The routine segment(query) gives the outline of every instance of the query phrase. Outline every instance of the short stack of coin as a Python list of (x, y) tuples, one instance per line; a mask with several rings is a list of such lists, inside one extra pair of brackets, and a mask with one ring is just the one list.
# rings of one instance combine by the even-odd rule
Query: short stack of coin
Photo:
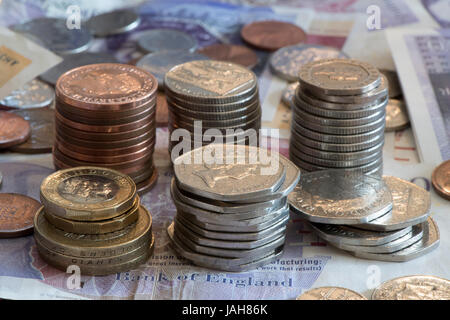
[[(253, 140), (257, 141), (257, 133), (261, 126), (261, 109), (259, 99), (256, 74), (244, 67), (233, 63), (211, 60), (200, 60), (184, 63), (176, 66), (166, 73), (164, 82), (167, 101), (169, 109), (169, 128), (173, 141), (169, 140), (169, 153), (172, 149), (182, 139), (178, 140), (179, 135), (171, 134), (177, 129), (186, 129), (189, 139), (186, 143), (197, 147), (211, 143), (239, 143), (243, 144)], [(222, 135), (223, 141), (214, 141), (214, 135)], [(173, 159), (181, 153), (174, 150), (175, 155), (171, 158)]]
[(382, 174), (382, 150), (384, 142), (385, 110), (388, 100), (388, 88), (386, 78), (375, 68), (369, 64), (349, 59), (324, 59), (305, 64), (301, 69), (299, 76), (300, 85), (297, 89), (291, 105), (293, 112), (290, 147), (290, 157), (298, 166), (306, 171), (311, 171), (337, 168), (373, 174)]
[(136, 190), (136, 186), (130, 177), (117, 171), (104, 168), (92, 167), (80, 167), (57, 171), (42, 181), (40, 193), (43, 206), (34, 217), (34, 235), (40, 256), (49, 264), (65, 271), (71, 265), (77, 265), (83, 275), (103, 275), (130, 270), (145, 262), (152, 254), (154, 247), (154, 237), (152, 233), (152, 217), (146, 208), (141, 205)]
[(410, 260), (432, 251), (439, 245), (439, 230), (434, 220), (430, 216), (430, 194), (424, 189), (410, 182), (394, 177), (384, 175), (382, 179), (377, 176), (371, 176), (361, 173), (342, 170), (322, 170), (317, 172), (304, 173), (300, 182), (288, 198), (290, 209), (309, 222), (313, 230), (320, 237), (335, 247), (345, 250), (357, 257), (373, 260), (401, 262)]
[(157, 173), (153, 163), (153, 154), (155, 142), (155, 112), (157, 81), (151, 74), (134, 66), (118, 64), (107, 63), (103, 64), (94, 64), (76, 68), (64, 73), (58, 80), (56, 87), (55, 120), (56, 136), (53, 154), (55, 168), (61, 169), (78, 166), (94, 166), (105, 167), (116, 170), (129, 175), (137, 185), (138, 192), (142, 193), (150, 189), (155, 183), (157, 179)]
[[(257, 147), (228, 145), (226, 149), (223, 144), (211, 144), (183, 154), (174, 161), (175, 176), (171, 185), (171, 194), (177, 209), (176, 217), (167, 230), (173, 246), (178, 253), (195, 264), (201, 266), (226, 271), (240, 271), (249, 270), (270, 263), (282, 254), (286, 233), (286, 225), (289, 218), (289, 209), (287, 203), (287, 196), (300, 180), (300, 171), (291, 161), (275, 152), (269, 152), (268, 156), (271, 160), (271, 165), (261, 161), (260, 150), (268, 151)], [(207, 155), (213, 154), (213, 162), (195, 161)]]

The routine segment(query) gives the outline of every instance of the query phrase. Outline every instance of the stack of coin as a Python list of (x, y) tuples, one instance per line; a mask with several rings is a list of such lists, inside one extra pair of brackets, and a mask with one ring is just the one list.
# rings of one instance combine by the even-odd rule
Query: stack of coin
[(54, 166), (59, 169), (78, 166), (95, 166), (111, 168), (129, 175), (137, 185), (139, 194), (149, 190), (155, 183), (157, 179), (157, 173), (153, 165), (153, 154), (155, 142), (155, 110), (157, 81), (151, 74), (134, 66), (108, 63), (109, 64), (93, 64), (73, 69), (63, 74), (58, 80), (56, 87), (55, 119), (56, 137), (53, 152)]
[[(296, 166), (286, 158), (276, 152), (250, 146), (211, 144), (183, 154), (174, 161), (175, 176), (171, 185), (171, 194), (177, 209), (177, 213), (173, 223), (167, 229), (174, 248), (178, 253), (195, 264), (201, 266), (226, 271), (242, 271), (256, 268), (271, 262), (282, 254), (286, 233), (286, 225), (289, 218), (289, 209), (287, 203), (287, 196), (297, 184), (300, 178), (300, 172)], [(266, 154), (268, 158), (263, 158), (262, 154)]]
[[(221, 143), (246, 143), (250, 141), (257, 141), (257, 134), (261, 124), (261, 110), (258, 93), (257, 78), (253, 72), (242, 66), (233, 63), (210, 60), (202, 60), (184, 63), (176, 66), (166, 73), (164, 81), (167, 101), (169, 109), (169, 128), (171, 135), (171, 139), (169, 143), (169, 152), (178, 142), (181, 135), (185, 139), (181, 142), (190, 146), (201, 146), (212, 142)], [(181, 153), (174, 150), (173, 160)], [(172, 134), (177, 129), (186, 129), (182, 132), (177, 130), (179, 134)], [(217, 135), (222, 141), (214, 140)]]
[(40, 256), (49, 264), (65, 271), (71, 265), (77, 265), (83, 275), (103, 275), (130, 270), (145, 262), (153, 252), (154, 244), (154, 238), (152, 232), (152, 218), (147, 209), (141, 205), (136, 190), (136, 186), (131, 178), (117, 171), (104, 168), (92, 167), (79, 167), (55, 172), (43, 181), (40, 190), (41, 201), (43, 206), (37, 213), (34, 219), (35, 230), (34, 235)]
[(361, 173), (342, 170), (323, 170), (303, 174), (302, 179), (294, 190), (288, 197), (289, 204), (292, 211), (298, 214), (309, 222), (313, 230), (323, 239), (333, 246), (347, 251), (357, 257), (374, 260), (399, 262), (408, 261), (431, 251), (439, 245), (439, 230), (434, 220), (430, 216), (430, 193), (414, 184), (396, 177), (386, 176), (382, 178)]
[(299, 76), (300, 84), (296, 91), (291, 104), (293, 115), (290, 146), (290, 157), (298, 166), (306, 171), (339, 168), (373, 174), (382, 174), (382, 150), (384, 142), (385, 110), (388, 99), (388, 89), (386, 79), (377, 69), (366, 63), (348, 59), (324, 59), (305, 64), (301, 69)]

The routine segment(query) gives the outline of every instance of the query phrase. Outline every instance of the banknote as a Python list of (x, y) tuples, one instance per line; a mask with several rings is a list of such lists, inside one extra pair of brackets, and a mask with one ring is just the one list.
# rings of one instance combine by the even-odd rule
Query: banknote
[(436, 165), (442, 161), (450, 159), (450, 101), (449, 97), (450, 83), (450, 69), (448, 63), (450, 59), (450, 29), (421, 29), (419, 30), (388, 30), (387, 38), (397, 69), (407, 104), (409, 115), (417, 144), (419, 155), (422, 161)]
[(423, 5), (433, 18), (439, 23), (442, 28), (450, 28), (450, 1), (446, 0), (422, 0)]

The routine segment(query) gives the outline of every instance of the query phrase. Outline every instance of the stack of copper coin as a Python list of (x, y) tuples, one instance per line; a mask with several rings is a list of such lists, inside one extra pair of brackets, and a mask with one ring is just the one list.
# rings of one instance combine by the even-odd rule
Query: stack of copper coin
[[(199, 60), (185, 63), (176, 66), (166, 73), (164, 81), (167, 101), (169, 109), (169, 129), (171, 133), (171, 138), (169, 142), (169, 150), (172, 154), (172, 148), (179, 143), (178, 138), (182, 137), (188, 140), (186, 145), (192, 147), (206, 145), (212, 142), (221, 143), (257, 144), (258, 131), (261, 125), (261, 110), (258, 92), (257, 79), (254, 73), (246, 68), (233, 63), (210, 60)], [(180, 155), (179, 151), (174, 149), (173, 159)], [(182, 129), (186, 135), (181, 131), (177, 135), (172, 134), (177, 129)], [(215, 138), (221, 138), (220, 142)], [(183, 146), (187, 142), (183, 140)]]
[(80, 269), (82, 275), (103, 275), (130, 270), (145, 262), (153, 252), (154, 246), (154, 237), (152, 233), (152, 217), (146, 208), (141, 205), (136, 190), (136, 186), (131, 178), (117, 171), (104, 168), (92, 167), (78, 167), (59, 171), (49, 175), (41, 184), (40, 195), (43, 206), (36, 214), (34, 218), (35, 231), (34, 236), (39, 254), (48, 264), (65, 271), (70, 265), (77, 265)]
[(153, 154), (155, 142), (155, 111), (157, 82), (153, 75), (136, 67), (128, 65), (104, 63), (88, 65), (73, 69), (63, 74), (58, 80), (56, 87), (55, 120), (56, 136), (53, 154), (55, 168), (61, 169), (77, 166), (93, 166), (104, 167), (117, 170), (130, 176), (137, 185), (139, 193), (147, 191), (154, 185), (157, 179), (157, 173), (153, 164)]

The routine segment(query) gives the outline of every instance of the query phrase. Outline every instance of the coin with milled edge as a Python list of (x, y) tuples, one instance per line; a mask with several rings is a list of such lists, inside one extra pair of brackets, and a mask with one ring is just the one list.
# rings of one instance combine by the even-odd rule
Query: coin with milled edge
[[(285, 179), (286, 171), (285, 167), (280, 163), (278, 153), (272, 152), (255, 147), (245, 146), (226, 147), (225, 145), (215, 145), (213, 144), (188, 152), (174, 160), (174, 169), (175, 175), (178, 181), (178, 186), (187, 191), (216, 200), (231, 201), (240, 200), (255, 197), (268, 195), (277, 190), (283, 183)], [(205, 161), (205, 157), (210, 159), (206, 161), (214, 161), (210, 165)], [(263, 160), (261, 154), (268, 158)], [(267, 160), (271, 163), (262, 163)], [(275, 165), (271, 167), (273, 160)]]
[(320, 288), (315, 288), (305, 292), (297, 297), (296, 300), (368, 300), (363, 295), (349, 289), (340, 287), (318, 287)]
[(422, 239), (418, 241), (410, 246), (403, 249), (390, 254), (376, 253), (358, 252), (354, 252), (355, 256), (360, 258), (374, 260), (382, 261), (399, 262), (403, 262), (411, 260), (424, 255), (430, 252), (435, 249), (439, 246), (440, 238), (438, 226), (432, 218), (428, 217), (427, 221), (422, 224), (423, 228), (423, 234)]
[(215, 60), (235, 63), (241, 65), (250, 69), (257, 65), (259, 59), (255, 52), (247, 47), (239, 45), (225, 44), (214, 44), (209, 46), (201, 48), (197, 52), (207, 56), (211, 59)]
[(0, 100), (0, 105), (10, 108), (26, 109), (31, 108), (35, 108), (46, 107), (50, 105), (54, 100), (55, 94), (54, 89), (44, 82), (37, 79), (33, 79), (20, 88), (13, 91), (7, 96)]
[(91, 17), (87, 22), (86, 26), (92, 34), (98, 37), (102, 37), (124, 33), (132, 30), (136, 28), (140, 23), (140, 19), (138, 15), (132, 10), (122, 9), (124, 10), (118, 10), (106, 13)]
[(402, 91), (398, 77), (397, 73), (394, 71), (383, 69), (378, 70), (386, 77), (388, 81), (389, 93), (389, 98), (396, 98), (402, 95)]
[(439, 195), (445, 199), (450, 200), (450, 159), (442, 163), (433, 170), (432, 177), (432, 184), (435, 190)]
[(8, 112), (4, 111), (0, 111), (0, 149), (8, 148), (14, 146), (21, 144), (29, 139), (31, 132), (31, 128), (29, 122), (22, 117), (18, 115)]
[(393, 99), (389, 99), (388, 103), (386, 107), (386, 124), (385, 131), (390, 131), (401, 130), (409, 126), (409, 119), (408, 114), (404, 100)]
[(175, 50), (179, 50), (194, 51), (197, 46), (197, 41), (190, 35), (184, 32), (176, 30), (168, 29), (153, 29), (140, 33), (137, 41), (139, 46), (143, 51), (150, 52), (157, 52)]
[(0, 193), (0, 238), (7, 238), (18, 237), (28, 235), (33, 232), (33, 219), (39, 209), (42, 205), (36, 200), (25, 195), (13, 193)]
[(383, 180), (388, 187), (392, 195), (393, 203), (391, 214), (383, 216), (364, 224), (356, 226), (359, 228), (378, 231), (387, 231), (396, 230), (420, 223), (426, 220), (431, 211), (431, 198), (429, 192), (413, 183), (401, 179), (396, 177), (388, 176), (384, 176)]
[(129, 210), (133, 205), (136, 192), (136, 187), (133, 181), (126, 175), (114, 170), (104, 168), (90, 167), (77, 167), (72, 169), (61, 170), (44, 179), (41, 186), (41, 200), (44, 206), (54, 214), (69, 219), (74, 220), (89, 221), (102, 220), (118, 216)]
[(284, 47), (278, 50), (271, 55), (269, 62), (272, 71), (280, 77), (288, 81), (298, 81), (299, 74), (302, 66), (307, 63), (323, 59), (338, 58), (349, 58), (346, 54), (336, 48), (319, 45), (303, 44), (297, 45)]
[(378, 286), (372, 293), (372, 299), (375, 300), (450, 300), (450, 280), (429, 275), (411, 275), (409, 276), (399, 277), (387, 281)]
[(360, 224), (374, 219), (383, 215), (392, 209), (392, 197), (386, 184), (380, 179), (354, 172), (350, 172), (343, 170), (326, 170), (313, 172), (303, 174), (301, 180), (294, 190), (289, 194), (288, 199), (291, 209), (306, 219), (313, 222), (333, 224)]

